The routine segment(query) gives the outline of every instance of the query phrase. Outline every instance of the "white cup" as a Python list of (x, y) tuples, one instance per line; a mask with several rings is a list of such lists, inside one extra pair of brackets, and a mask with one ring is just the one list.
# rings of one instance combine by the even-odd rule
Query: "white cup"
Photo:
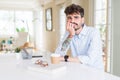
[(51, 54), (51, 63), (54, 64), (59, 64), (60, 62), (60, 54)]

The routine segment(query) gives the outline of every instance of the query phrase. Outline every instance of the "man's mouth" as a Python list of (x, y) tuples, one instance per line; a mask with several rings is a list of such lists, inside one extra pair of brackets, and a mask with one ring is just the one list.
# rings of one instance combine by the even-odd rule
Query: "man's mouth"
[[(75, 31), (79, 30), (80, 28), (79, 26), (78, 28), (74, 28)], [(76, 25), (77, 27), (78, 25), (78, 24), (74, 22), (71, 22), (71, 23)]]
[(70, 22), (73, 24), (78, 25), (78, 24), (74, 22)]

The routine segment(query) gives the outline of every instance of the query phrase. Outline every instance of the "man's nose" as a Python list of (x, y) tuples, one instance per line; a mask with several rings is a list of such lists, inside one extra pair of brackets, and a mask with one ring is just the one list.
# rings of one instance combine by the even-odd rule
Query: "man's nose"
[(73, 19), (72, 17), (71, 22), (75, 22), (74, 17)]

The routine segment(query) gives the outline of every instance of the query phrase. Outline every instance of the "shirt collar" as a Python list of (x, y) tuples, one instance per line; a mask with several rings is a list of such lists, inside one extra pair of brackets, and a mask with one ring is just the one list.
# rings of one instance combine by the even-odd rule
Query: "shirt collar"
[(87, 28), (86, 30), (87, 26), (84, 24), (82, 31), (78, 34), (80, 35), (77, 35), (79, 39), (81, 36), (85, 36), (87, 32)]

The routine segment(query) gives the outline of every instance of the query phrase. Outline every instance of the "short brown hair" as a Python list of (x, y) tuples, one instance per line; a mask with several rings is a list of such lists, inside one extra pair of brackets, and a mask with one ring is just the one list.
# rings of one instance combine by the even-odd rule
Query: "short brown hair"
[(65, 9), (64, 13), (67, 15), (75, 13), (79, 14), (80, 12), (81, 17), (84, 17), (84, 10), (80, 5), (72, 4), (65, 8)]

